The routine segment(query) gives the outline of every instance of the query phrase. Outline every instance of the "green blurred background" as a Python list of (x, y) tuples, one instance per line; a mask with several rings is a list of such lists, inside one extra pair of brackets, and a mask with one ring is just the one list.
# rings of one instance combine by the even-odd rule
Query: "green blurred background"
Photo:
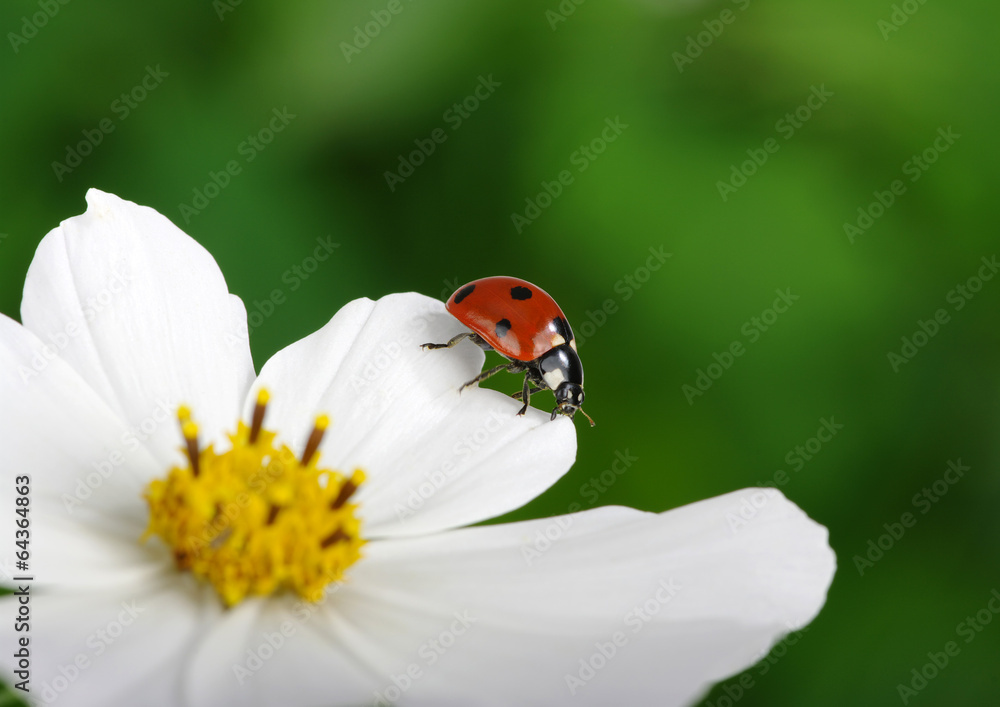
[[(208, 248), (252, 313), (277, 288), (285, 301), (251, 331), (256, 366), (278, 349), (318, 328), (349, 299), (412, 290), (443, 298), (463, 282), (491, 274), (514, 274), (541, 285), (558, 299), (580, 337), (593, 430), (579, 419), (579, 461), (562, 481), (511, 519), (564, 513), (570, 505), (625, 504), (657, 512), (754, 484), (772, 482), (829, 530), (840, 566), (823, 612), (796, 644), (772, 653), (770, 662), (713, 691), (705, 705), (900, 705), (898, 686), (954, 639), (961, 652), (909, 702), (921, 705), (992, 705), (1000, 702), (1000, 618), (972, 633), (961, 622), (985, 609), (1000, 580), (998, 569), (999, 278), (966, 297), (958, 292), (997, 251), (996, 196), (1000, 6), (983, 0), (805, 3), (792, 0), (465, 2), (400, 1), (401, 11), (362, 48), (343, 50), (390, 2), (69, 2), (39, 27), (45, 2), (4, 2), (0, 8), (0, 142), (0, 312), (16, 317), (25, 273), (40, 238), (61, 220), (84, 211), (85, 189), (95, 186), (160, 210)], [(917, 522), (862, 574), (855, 561), (908, 511)], [(949, 319), (905, 365), (888, 360), (940, 308)], [(626, 451), (640, 460), (600, 494), (581, 488)], [(572, 179), (528, 224), (513, 222), (564, 169)], [(400, 183), (385, 177), (436, 134), (435, 150)], [(241, 171), (200, 208), (195, 196), (233, 159)], [(244, 143), (268, 125), (274, 110), (293, 115), (267, 145)], [(339, 243), (333, 257), (302, 278), (318, 237)], [(800, 298), (783, 314), (767, 314), (780, 288)], [(843, 428), (817, 451), (816, 432), (830, 418)], [(745, 346), (728, 368), (710, 367), (735, 340)], [(720, 375), (699, 397), (682, 390), (697, 384), (699, 370)], [(970, 468), (955, 484), (943, 482), (949, 459)], [(646, 270), (651, 248), (671, 254), (657, 271)], [(914, 499), (927, 487), (937, 501)]]

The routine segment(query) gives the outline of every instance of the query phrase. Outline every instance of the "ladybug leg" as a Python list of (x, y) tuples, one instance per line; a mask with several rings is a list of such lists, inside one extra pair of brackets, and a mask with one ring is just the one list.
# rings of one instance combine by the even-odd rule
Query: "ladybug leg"
[(459, 392), (502, 371), (517, 373), (525, 370), (523, 362), (516, 361), (511, 363), (502, 364), (482, 372), (478, 376), (462, 385)]
[(547, 387), (536, 366), (530, 364), (525, 366), (526, 373), (521, 392), (512, 394), (512, 397), (517, 400), (523, 400), (524, 404), (516, 415), (523, 416), (528, 408), (531, 394), (543, 391)]
[(529, 406), (530, 394), (540, 389), (532, 386), (530, 371), (525, 376), (521, 393), (521, 398), (524, 403), (522, 407), (517, 414), (519, 416), (523, 416)]
[(484, 339), (474, 332), (469, 331), (461, 333), (453, 337), (446, 344), (426, 343), (421, 345), (421, 349), (433, 349), (450, 348), (466, 338), (470, 339), (474, 343), (484, 350), (489, 351), (493, 349)]
[(469, 339), (483, 350), (486, 351), (494, 351), (493, 347), (484, 339), (479, 335), (471, 331), (470, 334)]
[[(542, 392), (545, 388), (531, 384), (527, 394), (533, 394), (538, 392)], [(520, 391), (512, 394), (512, 398), (519, 401), (524, 399), (525, 395), (524, 391)]]
[(450, 348), (466, 338), (474, 337), (478, 336), (472, 332), (464, 332), (452, 337), (446, 344), (426, 343), (421, 345), (421, 349), (433, 349)]

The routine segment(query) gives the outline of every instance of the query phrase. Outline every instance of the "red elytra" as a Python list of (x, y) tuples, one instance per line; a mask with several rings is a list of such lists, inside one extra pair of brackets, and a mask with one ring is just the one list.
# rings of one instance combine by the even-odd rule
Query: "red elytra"
[(500, 354), (510, 359), (520, 361), (533, 361), (557, 346), (567, 344), (575, 350), (576, 346), (571, 329), (562, 310), (551, 296), (539, 287), (522, 279), (506, 276), (494, 276), (473, 281), (458, 289), (446, 303), (447, 310), (461, 322), (478, 334)]

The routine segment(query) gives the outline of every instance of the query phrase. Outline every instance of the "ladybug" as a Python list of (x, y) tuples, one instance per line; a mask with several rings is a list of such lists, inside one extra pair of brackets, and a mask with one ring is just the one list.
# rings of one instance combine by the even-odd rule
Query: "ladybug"
[(547, 389), (554, 391), (557, 404), (550, 417), (553, 421), (560, 414), (572, 417), (578, 409), (594, 425), (593, 421), (581, 408), (584, 401), (583, 370), (573, 333), (565, 316), (555, 300), (542, 289), (522, 279), (504, 276), (494, 276), (473, 281), (457, 289), (446, 302), (446, 309), (471, 331), (460, 333), (444, 344), (428, 343), (421, 345), (425, 349), (449, 348), (467, 338), (487, 351), (494, 350), (510, 361), (485, 371), (462, 386), (460, 391), (502, 371), (525, 374), (522, 391), (512, 396), (525, 403), (517, 414), (524, 415), (529, 405), (530, 394)]

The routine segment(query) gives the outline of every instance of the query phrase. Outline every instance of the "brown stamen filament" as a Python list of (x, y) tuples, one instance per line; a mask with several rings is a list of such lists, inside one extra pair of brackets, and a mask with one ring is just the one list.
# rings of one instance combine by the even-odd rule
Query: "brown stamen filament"
[(269, 394), (266, 389), (260, 389), (253, 414), (249, 439), (251, 445), (256, 443), (262, 426), (267, 405), (269, 401)]
[(182, 431), (186, 442), (187, 452), (191, 466), (192, 473), (195, 478), (200, 474), (199, 461), (198, 426), (190, 421), (182, 423)]
[(342, 507), (358, 488), (358, 487), (353, 478), (345, 481), (337, 496), (330, 506), (331, 510), (336, 510)]
[(336, 543), (349, 539), (351, 537), (340, 528), (338, 528), (321, 542), (321, 548), (325, 549)]
[(307, 466), (313, 458), (325, 434), (326, 430), (329, 425), (329, 418), (325, 415), (320, 415), (316, 420), (314, 428), (311, 433), (301, 460), (301, 466)]

